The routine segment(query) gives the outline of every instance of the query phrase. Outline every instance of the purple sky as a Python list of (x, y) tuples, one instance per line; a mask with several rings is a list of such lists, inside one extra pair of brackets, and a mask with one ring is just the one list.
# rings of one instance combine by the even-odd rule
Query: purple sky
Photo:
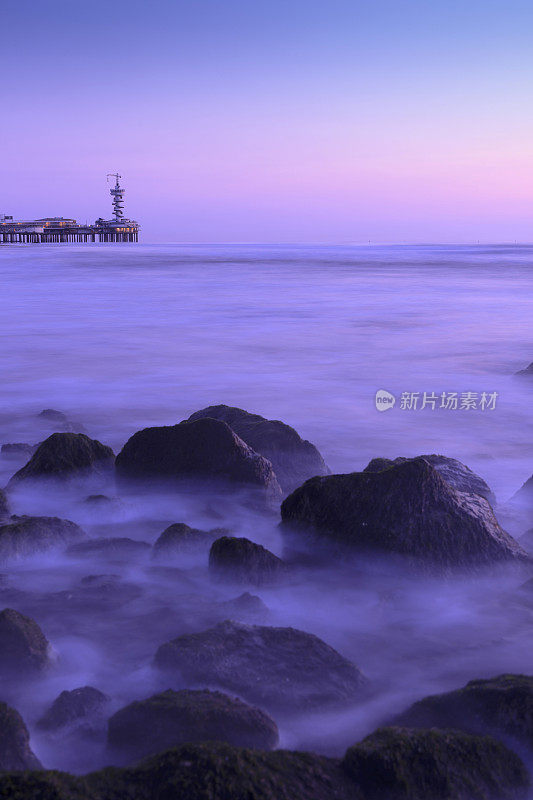
[(55, 0), (4, 0), (2, 7), (0, 166), (0, 211), (21, 218), (50, 215), (74, 216), (83, 221), (112, 213), (104, 175), (117, 170), (125, 176), (127, 214), (141, 221), (144, 241), (261, 241), (374, 242), (435, 241), (532, 241), (533, 235), (533, 60), (531, 56), (532, 3), (465, 0), (326, 0), (165, 0), (118, 2)]

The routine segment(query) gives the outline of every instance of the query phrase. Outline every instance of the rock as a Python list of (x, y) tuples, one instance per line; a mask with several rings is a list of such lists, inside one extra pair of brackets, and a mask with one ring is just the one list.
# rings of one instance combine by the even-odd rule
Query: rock
[(456, 728), (472, 734), (489, 734), (506, 742), (517, 742), (533, 751), (533, 677), (523, 675), (505, 674), (491, 679), (470, 681), (461, 689), (437, 695), (429, 696), (415, 703), (394, 720), (394, 724), (410, 727)]
[(4, 456), (31, 456), (38, 448), (40, 444), (33, 445), (26, 443), (6, 443), (1, 446), (0, 451)]
[(19, 470), (11, 479), (8, 485), (15, 485), (25, 480), (45, 478), (63, 479), (94, 474), (104, 474), (112, 468), (114, 459), (113, 451), (108, 447), (82, 434), (70, 433), (54, 433), (40, 444), (38, 448), (26, 465)]
[(10, 511), (7, 497), (4, 491), (0, 489), (0, 521), (4, 521), (4, 519), (8, 518), (10, 514)]
[(256, 452), (268, 459), (272, 464), (276, 477), (284, 492), (291, 492), (310, 477), (329, 474), (329, 470), (317, 448), (310, 442), (301, 438), (293, 428), (281, 421), (269, 420), (241, 409), (224, 405), (217, 405), (208, 407), (194, 413), (189, 417), (189, 421), (205, 418), (212, 418), (226, 422), (237, 435)]
[(348, 749), (343, 760), (343, 767), (357, 785), (364, 800), (514, 800), (527, 797), (529, 785), (528, 773), (520, 758), (500, 743), (488, 737), (478, 737), (451, 730), (412, 730), (404, 728), (382, 728), (367, 737), (360, 743)]
[[(458, 491), (479, 495), (485, 498), (493, 506), (496, 502), (495, 496), (485, 481), (468, 467), (458, 460), (441, 455), (431, 454), (418, 456), (432, 465), (450, 486)], [(378, 472), (396, 465), (413, 459), (399, 457), (393, 460), (382, 458), (377, 458), (370, 461), (363, 472)]]
[(243, 485), (250, 485), (266, 489), (271, 497), (281, 497), (281, 491), (270, 462), (256, 453), (237, 436), (226, 423), (212, 419), (202, 419), (192, 422), (184, 422), (174, 426), (149, 428), (139, 431), (130, 438), (116, 459), (117, 474), (122, 478), (153, 479), (175, 479), (194, 478), (224, 480)]
[(78, 423), (71, 421), (65, 413), (54, 409), (45, 409), (37, 415), (38, 419), (49, 426), (63, 432), (80, 433), (86, 433), (84, 426)]
[(287, 533), (291, 529), (315, 534), (345, 550), (393, 553), (404, 557), (410, 562), (431, 571), (477, 568), (503, 561), (527, 562), (529, 557), (513, 538), (500, 527), (488, 502), (483, 497), (454, 490), (425, 458), (414, 458), (379, 472), (365, 472), (314, 478), (308, 481), (285, 500), (281, 506), (282, 524)]
[(101, 494), (94, 494), (86, 497), (83, 502), (88, 505), (93, 506), (107, 506), (115, 503), (117, 498), (111, 498), (105, 495)]
[(366, 688), (366, 680), (357, 667), (316, 636), (291, 628), (281, 628), (244, 624), (227, 620), (201, 633), (183, 635), (159, 647), (155, 659), (156, 666), (163, 670), (181, 674), (189, 683), (213, 686), (242, 695), (245, 700), (271, 709), (292, 710), (317, 709), (326, 706), (344, 705), (357, 702)]
[(266, 713), (224, 693), (205, 690), (191, 691), (187, 690), (175, 691), (170, 689), (144, 700), (132, 703), (114, 714), (108, 721), (108, 744), (110, 748), (123, 754), (131, 761), (189, 742), (224, 741), (235, 745), (269, 750), (274, 748), (278, 741), (278, 730), (276, 724)]
[(27, 557), (54, 549), (62, 549), (86, 536), (85, 532), (74, 523), (70, 521), (52, 517), (13, 516), (6, 524), (0, 525), (0, 562)]
[(37, 725), (41, 730), (54, 731), (67, 727), (82, 728), (91, 734), (95, 729), (102, 728), (104, 723), (104, 712), (110, 700), (108, 696), (93, 687), (87, 686), (67, 691), (63, 691), (55, 700), (42, 717), (38, 720)]
[(174, 523), (164, 530), (153, 545), (153, 554), (154, 558), (163, 558), (207, 551), (218, 536), (222, 536), (228, 531), (225, 529), (215, 529), (208, 531), (192, 528), (184, 523)]
[(67, 555), (74, 557), (103, 558), (114, 560), (129, 560), (144, 557), (151, 549), (151, 545), (146, 542), (139, 541), (124, 537), (113, 537), (109, 538), (99, 538), (91, 539), (71, 545), (67, 550)]
[(256, 621), (268, 618), (269, 610), (261, 598), (248, 592), (245, 592), (237, 597), (217, 604), (217, 609), (223, 619), (252, 620)]
[(525, 524), (529, 526), (533, 523), (533, 474), (522, 486), (509, 501), (509, 506), (511, 510), (515, 509), (519, 511), (525, 521)]
[(0, 771), (35, 770), (41, 770), (42, 766), (30, 747), (28, 730), (22, 718), (18, 712), (3, 702), (0, 702)]
[(149, 758), (136, 766), (125, 769), (105, 769), (84, 777), (75, 777), (59, 772), (30, 772), (0, 775), (0, 799), (5, 800), (116, 800), (217, 800), (364, 800), (359, 794), (356, 786), (341, 767), (338, 760), (313, 754), (279, 750), (271, 752), (238, 748), (225, 743), (210, 742), (198, 744), (186, 744)]
[(533, 362), (526, 367), (526, 368), (515, 373), (517, 376), (528, 377), (533, 377)]
[(209, 555), (209, 566), (210, 574), (218, 580), (250, 584), (257, 586), (277, 582), (286, 572), (286, 566), (283, 561), (261, 545), (255, 543), (246, 538), (223, 536), (212, 544)]
[(51, 661), (52, 649), (38, 624), (32, 619), (12, 609), (7, 608), (0, 612), (0, 674), (4, 677), (26, 675), (39, 672), (48, 667)]
[(46, 409), (42, 411), (36, 416), (43, 419), (50, 420), (56, 422), (67, 423), (67, 417), (65, 413), (54, 409)]
[(523, 535), (518, 538), (518, 542), (528, 553), (533, 554), (533, 528), (527, 530)]

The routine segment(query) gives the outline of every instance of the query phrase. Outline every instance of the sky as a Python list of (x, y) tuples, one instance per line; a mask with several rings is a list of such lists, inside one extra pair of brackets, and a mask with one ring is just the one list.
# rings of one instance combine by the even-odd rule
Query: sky
[(141, 222), (143, 242), (462, 242), (533, 241), (533, 7), (530, 0), (185, 0), (105, 0), (1, 0), (0, 211), (21, 218), (64, 215), (83, 221), (112, 215), (105, 174), (118, 171), (124, 176), (126, 215)]

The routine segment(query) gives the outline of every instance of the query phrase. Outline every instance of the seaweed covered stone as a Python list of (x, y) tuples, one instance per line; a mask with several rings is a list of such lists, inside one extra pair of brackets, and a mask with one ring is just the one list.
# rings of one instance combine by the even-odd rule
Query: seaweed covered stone
[(84, 727), (91, 730), (103, 723), (103, 715), (106, 707), (110, 701), (109, 697), (94, 687), (86, 686), (70, 690), (66, 690), (61, 693), (38, 721), (37, 725), (41, 730), (54, 731), (71, 726)]
[(377, 472), (364, 472), (313, 478), (286, 498), (281, 507), (282, 525), (286, 532), (296, 531), (312, 541), (318, 538), (329, 543), (332, 550), (350, 550), (388, 553), (404, 557), (411, 564), (429, 571), (444, 572), (453, 569), (474, 569), (502, 562), (528, 562), (530, 557), (511, 536), (500, 527), (487, 500), (481, 496), (459, 491), (450, 486), (436, 468), (419, 456)]
[(0, 562), (28, 557), (52, 550), (62, 549), (86, 537), (85, 531), (71, 521), (54, 517), (13, 516), (4, 524), (0, 526)]
[(0, 614), (0, 676), (9, 678), (14, 676), (18, 677), (37, 673), (47, 668), (51, 661), (52, 648), (36, 621), (13, 609), (6, 608)]
[(394, 724), (420, 728), (454, 728), (477, 734), (489, 734), (509, 742), (515, 741), (533, 751), (533, 677), (519, 674), (506, 674), (490, 679), (473, 680), (460, 689), (426, 697), (414, 704), (394, 720)]
[(54, 433), (41, 443), (26, 465), (16, 472), (9, 482), (9, 486), (13, 486), (27, 480), (36, 480), (45, 478), (62, 479), (67, 479), (75, 477), (85, 477), (95, 474), (104, 474), (111, 471), (114, 463), (114, 455), (111, 448), (81, 433), (69, 433)]
[(19, 713), (4, 702), (0, 702), (0, 771), (39, 770), (42, 766), (30, 747), (30, 739), (28, 729)]
[(155, 657), (155, 665), (168, 673), (181, 675), (191, 684), (215, 687), (237, 693), (247, 701), (269, 709), (285, 711), (309, 710), (357, 703), (367, 690), (367, 680), (354, 664), (316, 636), (293, 628), (252, 625), (227, 620), (200, 633), (183, 635), (159, 647)]
[(116, 460), (117, 475), (123, 479), (141, 479), (145, 481), (187, 479), (216, 480), (266, 489), (272, 497), (280, 497), (281, 491), (270, 462), (247, 445), (225, 422), (208, 418), (169, 426), (147, 428), (136, 433), (127, 441)]
[(455, 800), (516, 800), (527, 797), (529, 786), (529, 775), (520, 758), (501, 743), (489, 737), (472, 736), (455, 730), (415, 730), (397, 727), (379, 729), (358, 744), (348, 749), (343, 760), (343, 767), (358, 786), (364, 800)]
[(249, 584), (257, 586), (274, 583), (280, 579), (286, 572), (286, 565), (281, 559), (262, 546), (253, 542), (246, 538), (223, 536), (212, 544), (209, 555), (209, 571), (216, 580)]
[(294, 428), (278, 420), (269, 420), (257, 414), (250, 413), (242, 409), (225, 405), (215, 405), (203, 409), (192, 414), (188, 420), (195, 420), (208, 417), (226, 422), (239, 437), (255, 451), (269, 460), (272, 464), (277, 478), (284, 492), (291, 492), (310, 477), (329, 474), (329, 470), (317, 448), (310, 442), (301, 438)]
[(135, 702), (116, 712), (108, 721), (108, 745), (113, 752), (123, 755), (129, 762), (189, 742), (224, 741), (234, 745), (268, 750), (274, 748), (278, 741), (278, 731), (275, 722), (263, 711), (225, 694), (206, 690), (188, 690), (174, 691), (170, 689), (144, 700)]

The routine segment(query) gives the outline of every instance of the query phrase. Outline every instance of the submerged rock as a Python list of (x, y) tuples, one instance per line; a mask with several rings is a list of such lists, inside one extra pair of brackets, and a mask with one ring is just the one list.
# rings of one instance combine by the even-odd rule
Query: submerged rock
[(73, 522), (54, 517), (13, 516), (6, 524), (0, 525), (0, 562), (32, 556), (36, 554), (56, 549), (62, 549), (86, 536), (85, 532)]
[(268, 459), (272, 464), (278, 481), (284, 492), (291, 492), (310, 477), (329, 474), (329, 470), (317, 448), (310, 442), (301, 438), (293, 428), (280, 421), (267, 419), (259, 415), (250, 413), (242, 409), (223, 405), (217, 405), (208, 407), (194, 413), (189, 417), (189, 421), (208, 417), (226, 422), (237, 435), (256, 452)]
[(108, 447), (82, 434), (70, 433), (54, 433), (41, 443), (27, 464), (23, 467), (10, 479), (9, 486), (14, 485), (26, 480), (45, 478), (64, 479), (79, 476), (85, 476), (105, 473), (112, 468), (114, 460), (113, 451)]
[(32, 619), (12, 609), (7, 608), (0, 612), (0, 674), (4, 677), (27, 675), (41, 671), (48, 667), (51, 661), (52, 648), (38, 624)]
[(0, 702), (0, 771), (37, 770), (42, 769), (42, 765), (32, 751), (29, 743), (30, 739), (28, 730), (22, 718), (18, 712), (3, 702)]
[(277, 582), (286, 572), (286, 566), (284, 562), (264, 547), (245, 538), (223, 536), (212, 544), (209, 555), (209, 569), (212, 576), (219, 580), (240, 583), (245, 583), (257, 586)]
[(156, 653), (155, 664), (162, 670), (180, 673), (189, 683), (213, 686), (242, 695), (246, 700), (269, 708), (285, 710), (302, 710), (353, 703), (360, 699), (367, 685), (366, 679), (355, 665), (316, 636), (296, 629), (243, 624), (227, 620), (201, 633), (183, 635), (160, 647)]
[(311, 479), (286, 499), (281, 506), (282, 523), (286, 530), (293, 529), (321, 536), (344, 549), (397, 554), (416, 564), (432, 571), (475, 568), (503, 561), (528, 561), (529, 557), (513, 538), (500, 527), (489, 504), (483, 497), (458, 491), (451, 487), (436, 469), (423, 458), (416, 458), (398, 464), (382, 471), (345, 474)]
[(147, 428), (136, 433), (128, 441), (116, 459), (116, 472), (121, 478), (142, 479), (188, 479), (193, 478), (221, 480), (243, 485), (249, 485), (266, 489), (273, 498), (282, 495), (270, 462), (255, 452), (238, 437), (226, 423), (212, 419), (201, 419), (191, 422), (185, 422), (172, 426)]
[(126, 537), (116, 537), (102, 538), (89, 539), (70, 546), (67, 551), (68, 555), (73, 557), (104, 558), (111, 560), (115, 559), (128, 560), (142, 557), (148, 554), (151, 549), (151, 545), (149, 543), (131, 539)]
[(83, 425), (72, 421), (65, 413), (54, 409), (45, 409), (36, 416), (40, 421), (59, 431), (75, 433), (86, 433), (85, 429)]
[(33, 445), (26, 443), (6, 443), (1, 446), (0, 451), (4, 456), (31, 456), (36, 451), (40, 444)]
[(41, 730), (54, 731), (70, 726), (83, 727), (88, 732), (92, 732), (96, 729), (103, 728), (105, 707), (111, 702), (109, 697), (93, 687), (87, 686), (63, 691), (55, 700), (42, 717), (38, 720), (37, 725)]
[(451, 730), (412, 730), (404, 728), (383, 728), (366, 737), (362, 742), (348, 749), (341, 764), (357, 785), (364, 800), (514, 800), (527, 797), (529, 785), (528, 773), (520, 758), (500, 743), (488, 737), (478, 737)]
[(269, 610), (261, 598), (248, 592), (245, 592), (237, 597), (217, 604), (217, 609), (222, 619), (252, 620), (256, 622), (268, 618)]
[(520, 370), (516, 373), (514, 373), (518, 376), (526, 377), (530, 377), (533, 378), (533, 362), (527, 366), (527, 367), (522, 370)]
[[(450, 486), (458, 491), (480, 495), (493, 505), (497, 502), (495, 496), (486, 482), (468, 467), (458, 460), (441, 455), (431, 454), (418, 456), (418, 458), (422, 458), (433, 466)], [(399, 457), (393, 460), (382, 458), (376, 458), (370, 461), (363, 472), (378, 472), (413, 459)]]
[(108, 721), (108, 745), (114, 751), (118, 751), (131, 761), (189, 742), (224, 741), (234, 745), (270, 750), (278, 743), (278, 732), (276, 724), (266, 713), (224, 693), (205, 690), (192, 691), (188, 690), (174, 691), (170, 689), (142, 701), (133, 702), (113, 715)]
[(193, 528), (183, 523), (174, 523), (164, 530), (153, 545), (153, 554), (154, 558), (163, 558), (201, 552), (203, 551), (207, 552), (212, 544), (219, 536), (223, 536), (227, 531), (221, 528), (208, 531)]
[(395, 724), (409, 727), (436, 728), (454, 728), (476, 734), (489, 734), (496, 737), (521, 743), (533, 751), (533, 676), (505, 674), (491, 679), (470, 681), (461, 689), (427, 697), (415, 703), (395, 720)]

